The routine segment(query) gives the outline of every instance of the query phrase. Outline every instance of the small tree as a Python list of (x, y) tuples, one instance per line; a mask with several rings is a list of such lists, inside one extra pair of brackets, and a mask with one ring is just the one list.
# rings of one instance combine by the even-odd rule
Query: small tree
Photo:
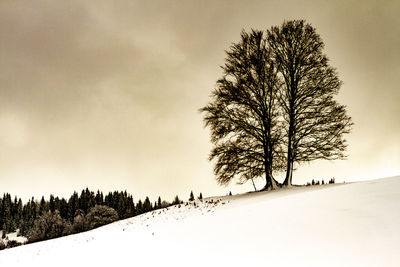
[(194, 197), (193, 191), (191, 191), (189, 201), (194, 201), (195, 198)]
[(157, 202), (157, 208), (162, 208), (162, 203), (161, 198), (159, 195)]
[(198, 199), (202, 200), (203, 198), (201, 191), (200, 194), (198, 198)]
[(149, 197), (146, 197), (144, 202), (143, 205), (143, 211), (146, 212), (151, 211), (153, 207), (152, 206), (151, 201), (150, 203)]
[(172, 201), (172, 205), (180, 204), (181, 202), (181, 201), (178, 196), (179, 195), (176, 195), (173, 202)]

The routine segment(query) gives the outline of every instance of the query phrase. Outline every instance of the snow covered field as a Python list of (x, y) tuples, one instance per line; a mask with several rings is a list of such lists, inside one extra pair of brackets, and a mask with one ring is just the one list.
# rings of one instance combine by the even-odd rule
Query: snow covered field
[(115, 266), (120, 263), (126, 266), (305, 266), (400, 266), (400, 176), (370, 181), (336, 185), (325, 185), (278, 190), (273, 192), (251, 193), (236, 196), (211, 198), (186, 205), (176, 206), (121, 221), (84, 233), (0, 251), (0, 266)]
[(13, 240), (18, 242), (19, 243), (23, 243), (27, 242), (27, 238), (22, 236), (18, 236), (18, 232), (15, 232), (6, 234), (6, 238), (4, 239), (1, 238), (2, 232), (4, 231), (0, 230), (0, 243), (1, 241), (4, 242), (6, 245), (8, 241), (12, 241)]

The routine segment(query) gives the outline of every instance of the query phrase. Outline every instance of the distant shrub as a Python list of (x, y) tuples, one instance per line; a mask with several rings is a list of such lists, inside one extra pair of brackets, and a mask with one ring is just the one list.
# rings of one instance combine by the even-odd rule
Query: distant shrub
[(161, 202), (161, 208), (165, 208), (170, 206), (172, 205), (168, 202), (164, 200)]
[(91, 208), (89, 212), (86, 216), (86, 220), (88, 225), (90, 229), (93, 229), (113, 222), (117, 220), (118, 220), (118, 214), (114, 209), (107, 206), (99, 205), (94, 206), (96, 207)]
[(70, 234), (71, 227), (69, 225), (59, 214), (58, 209), (54, 213), (48, 212), (45, 213), (37, 219), (35, 220), (34, 225), (28, 233), (27, 237), (29, 243), (41, 241), (59, 237)]

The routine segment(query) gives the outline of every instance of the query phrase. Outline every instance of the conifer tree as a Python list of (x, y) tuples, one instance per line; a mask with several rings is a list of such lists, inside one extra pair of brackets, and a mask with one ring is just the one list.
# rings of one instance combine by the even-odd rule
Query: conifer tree
[(50, 196), (49, 205), (50, 211), (53, 213), (55, 210), (55, 204), (54, 195), (51, 194)]
[(40, 216), (44, 214), (46, 211), (46, 203), (44, 197), (45, 196), (42, 196), (39, 207), (39, 214)]
[(159, 195), (157, 202), (157, 204), (158, 208), (162, 208), (162, 203), (161, 198)]
[(139, 200), (136, 206), (137, 214), (142, 214), (143, 212), (143, 204), (141, 200), (139, 198)]
[(149, 199), (149, 197), (146, 197), (144, 202), (143, 207), (144, 212), (147, 212), (152, 210), (152, 205)]
[(191, 191), (189, 201), (194, 201), (194, 196), (193, 191)]
[(181, 201), (178, 196), (179, 195), (176, 195), (173, 202), (172, 201), (172, 205), (180, 204), (181, 202)]

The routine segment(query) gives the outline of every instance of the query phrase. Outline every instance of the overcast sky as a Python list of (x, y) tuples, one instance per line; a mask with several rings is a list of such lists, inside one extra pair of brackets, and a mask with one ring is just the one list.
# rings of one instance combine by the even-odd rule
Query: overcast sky
[(218, 186), (212, 173), (212, 163), (206, 160), (210, 151), (209, 130), (204, 128), (198, 109), (206, 104), (217, 79), (222, 76), (220, 66), (224, 63), (225, 51), (232, 42), (238, 41), (242, 29), (266, 29), (290, 19), (305, 19), (315, 27), (325, 43), (325, 51), (344, 83), (337, 101), (348, 106), (348, 113), (355, 123), (353, 131), (348, 137), (348, 160), (336, 162), (318, 162), (300, 167), (294, 174), (294, 183), (303, 183), (312, 179), (332, 178), (349, 181), (400, 174), (400, 84), (400, 5), (398, 1), (129, 1), (4, 1), (0, 1), (0, 193), (9, 192), (24, 198), (52, 194), (68, 196), (75, 190), (79, 191), (87, 186), (92, 190), (127, 190), (137, 199), (149, 196), (154, 200), (158, 195), (170, 201), (177, 194), (187, 200), (191, 189), (197, 196), (201, 190), (205, 196), (251, 190), (251, 185), (223, 187)]

